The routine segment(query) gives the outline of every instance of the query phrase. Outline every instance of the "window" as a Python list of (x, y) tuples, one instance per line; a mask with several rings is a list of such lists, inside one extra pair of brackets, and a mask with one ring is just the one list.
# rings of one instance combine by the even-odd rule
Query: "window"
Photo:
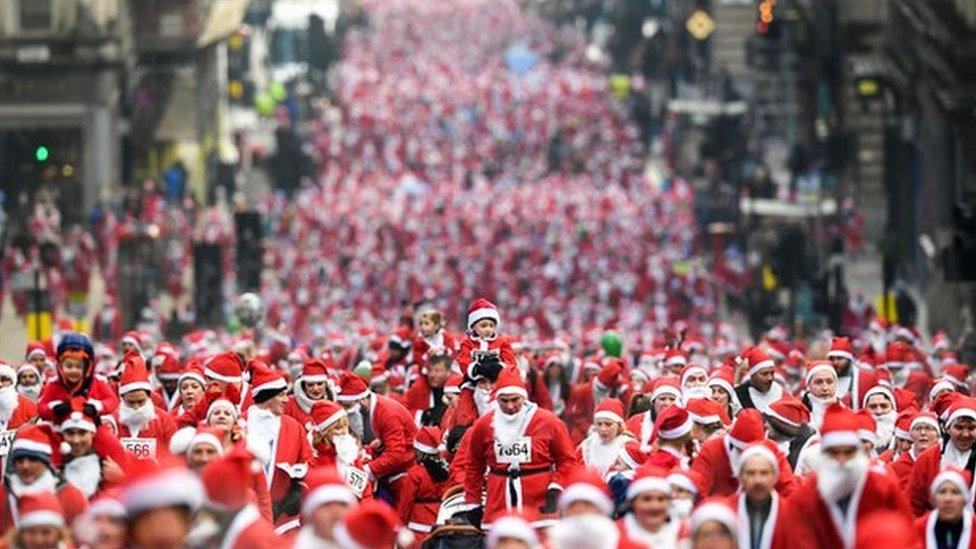
[(18, 3), (19, 31), (25, 32), (50, 31), (54, 25), (54, 17), (53, 0), (21, 0)]

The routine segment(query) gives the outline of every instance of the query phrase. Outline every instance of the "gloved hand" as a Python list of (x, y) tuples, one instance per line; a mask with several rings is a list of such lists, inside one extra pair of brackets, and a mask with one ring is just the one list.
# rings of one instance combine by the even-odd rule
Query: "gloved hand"
[(302, 496), (301, 482), (293, 481), (290, 485), (288, 490), (283, 498), (278, 503), (274, 505), (273, 513), (275, 520), (281, 516), (295, 516), (299, 514), (301, 510)]
[(473, 369), (474, 376), (480, 376), (485, 378), (492, 382), (496, 381), (499, 374), (503, 368), (503, 366), (498, 356), (493, 354), (488, 354), (481, 357)]
[(544, 506), (539, 509), (540, 513), (545, 514), (550, 514), (555, 513), (558, 509), (557, 505), (558, 499), (561, 493), (561, 490), (554, 488), (547, 489), (546, 498), (546, 502)]
[(461, 440), (469, 426), (465, 425), (456, 425), (449, 430), (446, 440), (446, 446), (449, 453), (454, 454), (456, 453)]
[(441, 422), (445, 408), (443, 407), (439, 407), (435, 408), (429, 408), (423, 411), (421, 415), (420, 424), (423, 426), (439, 426)]
[(474, 527), (480, 529), (483, 518), (483, 508), (479, 506), (473, 509), (458, 514), (458, 516)]
[(83, 407), (83, 414), (92, 420), (96, 420), (96, 425), (99, 418), (99, 414), (98, 411), (94, 405), (89, 403), (85, 403)]
[(70, 413), (71, 409), (71, 405), (65, 402), (61, 402), (51, 408), (55, 416), (60, 418), (66, 416)]

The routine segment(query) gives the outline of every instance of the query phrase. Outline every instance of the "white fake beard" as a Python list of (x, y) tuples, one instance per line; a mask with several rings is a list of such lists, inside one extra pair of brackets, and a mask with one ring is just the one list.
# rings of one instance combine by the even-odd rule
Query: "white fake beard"
[(881, 416), (875, 417), (876, 423), (876, 431), (877, 443), (876, 447), (880, 450), (888, 447), (893, 439), (895, 427), (895, 423), (897, 419), (897, 414), (893, 411)]
[(55, 492), (56, 488), (57, 480), (50, 470), (45, 470), (40, 477), (30, 484), (24, 484), (18, 475), (12, 473), (9, 477), (9, 484), (11, 492), (18, 498), (25, 494), (29, 494), (45, 492)]
[(350, 434), (344, 434), (342, 435), (337, 435), (332, 438), (332, 444), (336, 451), (337, 460), (346, 465), (350, 465), (355, 462), (359, 454), (359, 446), (355, 437)]
[(296, 538), (294, 547), (304, 549), (332, 549), (338, 547), (333, 543), (317, 536), (311, 523), (302, 527), (299, 531)]
[(515, 414), (506, 414), (496, 407), (493, 415), (492, 424), (495, 439), (504, 444), (511, 444), (519, 436), (518, 427), (527, 410), (527, 405), (523, 405), (519, 412)]
[(682, 390), (683, 401), (687, 403), (689, 399), (695, 398), (706, 399), (711, 397), (712, 393), (711, 389), (706, 386), (700, 386), (696, 387), (689, 387)]
[(18, 385), (17, 388), (18, 393), (27, 398), (35, 402), (39, 399), (41, 388), (41, 383), (37, 383), (30, 386)]
[(828, 458), (821, 460), (817, 478), (817, 489), (822, 498), (827, 501), (835, 502), (851, 494), (867, 472), (869, 465), (869, 459), (862, 451), (856, 457), (841, 465), (832, 459)]
[(583, 454), (586, 466), (597, 471), (601, 476), (605, 475), (608, 471), (616, 462), (619, 455), (622, 445), (617, 438), (613, 439), (609, 442), (604, 444), (597, 433), (593, 432), (589, 436), (583, 443)]
[(563, 518), (555, 524), (548, 532), (548, 539), (553, 549), (612, 549), (617, 547), (620, 535), (618, 530), (609, 518), (594, 514), (586, 514)]
[(155, 407), (151, 399), (149, 399), (143, 405), (138, 408), (134, 409), (128, 406), (124, 401), (120, 403), (119, 410), (119, 420), (123, 425), (127, 426), (134, 436), (138, 436), (138, 432), (144, 429), (152, 420), (156, 418)]
[(670, 510), (671, 517), (679, 521), (683, 521), (689, 518), (694, 504), (693, 500), (681, 498), (673, 498), (671, 503)]
[(248, 410), (248, 423), (247, 427), (248, 439), (257, 442), (262, 443), (266, 445), (276, 438), (280, 427), (281, 419), (272, 413), (255, 406)]
[(11, 385), (6, 387), (0, 388), (0, 422), (7, 423), (12, 415), (18, 404), (18, 395), (15, 386)]
[(84, 455), (73, 459), (64, 466), (64, 475), (65, 479), (82, 491), (86, 498), (89, 498), (97, 492), (101, 479), (101, 465), (99, 456), (95, 454)]
[(358, 403), (355, 407), (345, 409), (346, 411), (350, 430), (355, 433), (358, 437), (362, 438), (364, 435), (364, 427), (362, 414), (360, 412), (361, 407)]
[(480, 387), (476, 387), (473, 392), (473, 396), (479, 415), (482, 415), (490, 409), (490, 394), (488, 390)]

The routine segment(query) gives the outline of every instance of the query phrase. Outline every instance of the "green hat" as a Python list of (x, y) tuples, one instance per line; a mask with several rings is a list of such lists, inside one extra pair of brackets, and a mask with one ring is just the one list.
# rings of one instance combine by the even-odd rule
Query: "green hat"
[(602, 348), (605, 354), (609, 356), (618, 358), (621, 357), (623, 346), (623, 339), (615, 330), (607, 330), (602, 336), (600, 342)]

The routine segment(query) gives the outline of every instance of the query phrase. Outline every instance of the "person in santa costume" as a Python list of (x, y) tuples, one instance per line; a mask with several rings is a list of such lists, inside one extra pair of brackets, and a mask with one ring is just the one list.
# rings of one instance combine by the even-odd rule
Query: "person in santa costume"
[(41, 369), (31, 362), (26, 362), (18, 367), (16, 371), (17, 376), (16, 387), (18, 393), (31, 401), (35, 403), (39, 400), (40, 394), (43, 387), (43, 377)]
[(314, 467), (329, 467), (336, 468), (359, 499), (371, 498), (373, 483), (368, 480), (359, 440), (350, 432), (348, 415), (340, 405), (330, 401), (324, 400), (315, 403), (312, 408), (312, 425), (311, 438), (314, 457), (310, 465)]
[(595, 377), (586, 383), (577, 385), (572, 391), (566, 411), (567, 425), (571, 426), (570, 430), (571, 440), (578, 445), (589, 433), (593, 416), (597, 406), (606, 399), (619, 397), (626, 410), (631, 396), (624, 374), (626, 367), (624, 363), (618, 359), (610, 359), (600, 370)]
[(806, 388), (801, 398), (802, 403), (810, 411), (812, 423), (815, 429), (821, 424), (824, 411), (829, 405), (838, 401), (837, 388), (838, 380), (836, 370), (829, 361), (815, 361), (807, 362), (804, 378), (804, 384)]
[(64, 480), (60, 475), (60, 440), (50, 425), (41, 424), (26, 426), (18, 432), (12, 443), (8, 456), (9, 464), (3, 477), (2, 490), (0, 494), (0, 503), (3, 507), (1, 528), (5, 530), (12, 527), (19, 498), (27, 494), (42, 492), (50, 492), (56, 495), (70, 522), (83, 513), (88, 506), (87, 498), (78, 488)]
[(377, 373), (385, 374), (384, 379), (389, 383), (390, 389), (398, 393), (402, 392), (408, 379), (409, 370), (413, 361), (412, 351), (413, 337), (412, 330), (406, 326), (398, 326), (387, 340), (387, 349), (379, 354), (373, 367)]
[(724, 365), (714, 371), (706, 384), (711, 390), (711, 399), (726, 407), (727, 414), (731, 417), (735, 417), (742, 408), (742, 406), (735, 391), (734, 382), (734, 371), (732, 367)]
[(34, 401), (18, 393), (15, 384), (17, 380), (17, 374), (9, 364), (0, 359), (0, 430), (15, 430), (37, 416), (38, 408)]
[(291, 417), (283, 414), (287, 398), (287, 384), (284, 375), (260, 363), (255, 365), (252, 371), (252, 393), (254, 405), (248, 409), (247, 428), (247, 444), (256, 448), (266, 448), (271, 459), (265, 461), (263, 471), (270, 493), (276, 524), (285, 522), (300, 513), (301, 481), (308, 469), (308, 463), (312, 457), (312, 452), (304, 427)]
[(667, 479), (672, 488), (672, 498), (670, 510), (671, 514), (675, 519), (683, 521), (689, 519), (693, 509), (702, 498), (701, 486), (702, 480), (699, 474), (690, 470), (672, 470), (668, 475)]
[(428, 353), (433, 349), (445, 348), (452, 354), (458, 350), (458, 344), (453, 335), (445, 330), (441, 312), (432, 307), (421, 308), (418, 314), (418, 330), (413, 342), (413, 358), (415, 366), (420, 367), (429, 361)]
[(140, 333), (136, 331), (127, 331), (119, 341), (119, 350), (122, 356), (123, 356), (131, 352), (142, 354), (143, 351), (142, 346), (142, 338)]
[(470, 444), (464, 469), (464, 483), (465, 501), (472, 509), (468, 512), (472, 524), (479, 525), (482, 506), (482, 489), (487, 488), (487, 499), (483, 505), (484, 524), (489, 524), (508, 510), (528, 509), (539, 512), (541, 521), (555, 517), (557, 499), (566, 477), (576, 462), (566, 426), (552, 412), (542, 409), (527, 400), (527, 393), (519, 371), (515, 368), (507, 368), (500, 373), (492, 394), (494, 401), (493, 408), (473, 425), (466, 437)]
[(206, 381), (202, 367), (198, 365), (191, 365), (184, 370), (179, 376), (178, 381), (178, 389), (176, 399), (169, 410), (174, 418), (178, 418), (191, 409), (203, 398), (206, 386)]
[(750, 347), (744, 351), (737, 360), (746, 370), (743, 382), (734, 389), (744, 409), (755, 408), (765, 412), (769, 405), (782, 397), (784, 391), (780, 385), (774, 381), (775, 373), (775, 362), (761, 347)]
[[(206, 381), (205, 394), (218, 393), (223, 393), (233, 398), (232, 403), (235, 407), (238, 415), (249, 409), (254, 402), (249, 384), (244, 381), (244, 375), (245, 365), (240, 355), (231, 351), (226, 351), (209, 358), (203, 365), (203, 371)], [(195, 427), (206, 418), (209, 405), (206, 399), (202, 399), (176, 419), (179, 427)]]
[(879, 460), (887, 464), (895, 462), (901, 454), (910, 450), (912, 446), (912, 440), (910, 430), (911, 423), (917, 414), (917, 410), (912, 408), (901, 411), (898, 415), (894, 425), (894, 432), (892, 437), (892, 441), (888, 448), (879, 456)]
[(64, 511), (58, 499), (53, 493), (45, 491), (23, 495), (20, 499), (17, 514), (16, 527), (9, 539), (12, 547), (30, 549), (70, 547), (71, 536), (65, 520)]
[(564, 517), (569, 517), (588, 514), (594, 514), (606, 517), (612, 516), (615, 508), (612, 496), (602, 476), (591, 468), (577, 466), (568, 478), (565, 490), (560, 495), (558, 502), (559, 513)]
[(863, 409), (868, 411), (874, 419), (877, 425), (876, 430), (877, 436), (875, 451), (879, 454), (888, 449), (893, 439), (898, 412), (894, 395), (888, 387), (879, 383), (866, 391), (863, 400)]
[(181, 547), (185, 545), (191, 529), (191, 521), (194, 513), (202, 504), (204, 497), (203, 487), (197, 475), (184, 468), (169, 464), (161, 466), (151, 461), (140, 461), (121, 489), (121, 502), (125, 509), (129, 544), (134, 547)]
[(826, 411), (821, 431), (822, 456), (817, 471), (807, 477), (805, 481), (790, 497), (787, 509), (791, 541), (798, 547), (853, 547), (862, 523), (872, 512), (891, 511), (908, 516), (909, 510), (907, 502), (895, 479), (871, 467), (869, 458), (860, 446), (856, 413), (835, 404)]
[(597, 471), (600, 476), (604, 476), (616, 462), (621, 448), (629, 441), (633, 439), (626, 434), (623, 413), (624, 408), (622, 402), (614, 398), (608, 398), (599, 404), (593, 418), (593, 424), (590, 430), (590, 434), (581, 442), (576, 451), (576, 460)]
[(698, 445), (716, 436), (721, 436), (726, 428), (732, 423), (731, 419), (727, 414), (726, 407), (708, 398), (692, 398), (686, 400), (685, 408), (688, 412), (693, 422), (691, 435), (694, 444)]
[(692, 549), (746, 549), (738, 544), (738, 532), (741, 527), (736, 513), (724, 499), (712, 499), (705, 501), (695, 509), (691, 516), (688, 538)]
[(123, 358), (124, 368), (118, 389), (121, 401), (116, 417), (118, 426), (117, 437), (132, 439), (132, 448), (137, 459), (155, 459), (159, 452), (166, 451), (171, 437), (176, 430), (176, 424), (169, 413), (155, 405), (151, 399), (152, 389), (144, 362), (132, 353)]
[(856, 366), (857, 361), (854, 355), (854, 347), (849, 338), (843, 337), (833, 337), (827, 355), (828, 359), (835, 370), (837, 375), (837, 397), (844, 400), (854, 411), (859, 410), (862, 404), (864, 392), (876, 383), (873, 373)]
[(685, 470), (689, 468), (691, 458), (692, 444), (691, 432), (694, 426), (694, 422), (687, 410), (680, 406), (673, 405), (662, 412), (655, 421), (653, 434), (651, 438), (652, 449), (647, 458), (647, 463), (668, 470), (676, 469)]
[(740, 492), (731, 497), (730, 503), (737, 511), (740, 526), (739, 533), (739, 546), (745, 548), (770, 549), (775, 548), (786, 549), (790, 544), (786, 507), (789, 503), (776, 492), (775, 485), (779, 472), (777, 455), (769, 448), (770, 442), (758, 442), (743, 450), (738, 465), (738, 477), (741, 485)]
[(101, 490), (107, 489), (120, 483), (131, 468), (132, 458), (106, 424), (99, 425), (100, 419), (91, 417), (77, 403), (74, 410), (57, 426), (64, 442), (60, 451), (65, 454), (61, 474), (69, 482), (78, 487), (87, 498), (91, 498)]
[(451, 352), (445, 347), (435, 347), (429, 349), (425, 354), (426, 358), (419, 368), (419, 375), (413, 382), (404, 394), (401, 401), (414, 417), (418, 426), (440, 426), (447, 406), (444, 396), (445, 385), (452, 374), (453, 361)]
[(662, 377), (651, 384), (651, 409), (630, 417), (626, 423), (627, 431), (636, 435), (643, 451), (649, 453), (652, 449), (652, 436), (654, 432), (654, 424), (660, 414), (667, 408), (680, 401), (681, 397), (681, 392), (675, 379)]
[(149, 362), (159, 385), (154, 391), (164, 403), (163, 408), (170, 411), (175, 407), (179, 396), (179, 378), (183, 370), (177, 349), (168, 343), (162, 342), (157, 348)]
[(329, 368), (325, 361), (321, 359), (316, 358), (306, 360), (302, 366), (301, 374), (293, 383), (293, 392), (286, 405), (284, 414), (293, 418), (308, 430), (312, 421), (311, 414), (312, 406), (317, 402), (323, 400), (335, 400), (335, 390), (328, 372)]
[[(739, 414), (728, 433), (721, 437), (713, 438), (702, 445), (691, 466), (704, 480), (702, 491), (708, 496), (731, 496), (739, 487), (735, 466), (743, 449), (752, 444), (765, 439), (765, 431), (763, 418), (757, 410), (746, 409)], [(781, 496), (788, 497), (796, 481), (785, 455), (777, 449), (778, 465), (780, 473), (776, 487)]]
[(937, 417), (932, 412), (921, 412), (913, 417), (909, 426), (909, 434), (912, 444), (910, 449), (900, 454), (889, 466), (890, 470), (895, 474), (899, 481), (901, 488), (907, 490), (911, 478), (911, 474), (918, 456), (933, 446), (941, 444), (941, 428)]
[(683, 397), (686, 401), (691, 398), (707, 398), (712, 394), (707, 384), (708, 378), (708, 373), (705, 367), (699, 364), (692, 363), (687, 365), (681, 370), (680, 377), (680, 384)]
[(231, 549), (255, 549), (273, 547), (281, 541), (270, 522), (264, 518), (249, 496), (250, 481), (255, 472), (252, 466), (254, 459), (253, 455), (242, 449), (234, 449), (224, 456), (210, 463), (200, 471), (200, 480), (204, 486), (206, 497), (205, 505), (218, 527), (219, 546)]
[(811, 425), (811, 414), (801, 401), (786, 394), (783, 398), (771, 404), (767, 412), (764, 416), (767, 426), (768, 436), (786, 456), (792, 470), (797, 474), (802, 476), (811, 464), (811, 460), (816, 454), (818, 442), (817, 432)]
[(949, 439), (942, 446), (934, 445), (918, 455), (909, 481), (909, 492), (912, 509), (916, 517), (920, 516), (932, 508), (928, 494), (933, 480), (944, 467), (953, 466), (972, 472), (976, 466), (976, 452), (973, 447), (976, 442), (976, 399), (969, 397), (960, 397), (950, 406), (944, 426)]
[(633, 478), (637, 469), (647, 461), (647, 454), (641, 448), (640, 444), (635, 441), (630, 441), (621, 448), (616, 462), (613, 468), (605, 477), (606, 483), (612, 494), (615, 508), (620, 508), (626, 502), (626, 490)]
[(471, 380), (477, 380), (485, 377), (490, 379), (496, 377), (503, 367), (517, 367), (516, 355), (509, 339), (498, 334), (501, 323), (500, 316), (496, 306), (488, 300), (478, 298), (469, 307), (466, 324), (467, 336), (461, 343), (456, 360), (463, 373)]
[(428, 535), (434, 526), (443, 495), (448, 487), (449, 472), (447, 463), (440, 457), (441, 452), (439, 448), (442, 433), (439, 428), (427, 426), (420, 428), (413, 443), (416, 454), (416, 461), (406, 473), (405, 479), (398, 484), (395, 506), (402, 522), (414, 533), (414, 544), (420, 544)]
[(81, 401), (90, 417), (113, 414), (118, 406), (118, 398), (114, 390), (107, 384), (94, 376), (94, 352), (91, 342), (85, 335), (71, 332), (64, 335), (58, 344), (57, 361), (57, 378), (46, 384), (38, 401), (39, 415), (42, 419), (58, 424), (73, 410), (73, 401)]
[(671, 489), (666, 470), (646, 464), (639, 468), (627, 491), (628, 511), (617, 523), (621, 536), (636, 544), (651, 548), (662, 547), (676, 547), (682, 532), (682, 524), (671, 516), (670, 508), (671, 502)]
[(972, 499), (971, 490), (972, 483), (970, 472), (951, 466), (946, 468), (935, 477), (930, 488), (930, 496), (934, 509), (916, 520), (915, 524), (917, 533), (925, 549), (939, 549), (943, 548), (960, 549), (976, 547), (976, 517), (969, 503)]
[(369, 481), (385, 483), (394, 495), (396, 491), (395, 484), (399, 475), (406, 472), (413, 463), (414, 453), (411, 444), (418, 431), (412, 417), (405, 407), (395, 400), (372, 393), (362, 378), (346, 371), (340, 379), (337, 399), (345, 410), (350, 428), (372, 455), (372, 459), (365, 465), (364, 470)]
[(347, 512), (358, 504), (358, 500), (335, 469), (330, 467), (315, 467), (306, 475), (302, 511), (304, 523), (294, 540), (294, 547), (305, 549), (323, 549), (337, 547), (335, 529)]

